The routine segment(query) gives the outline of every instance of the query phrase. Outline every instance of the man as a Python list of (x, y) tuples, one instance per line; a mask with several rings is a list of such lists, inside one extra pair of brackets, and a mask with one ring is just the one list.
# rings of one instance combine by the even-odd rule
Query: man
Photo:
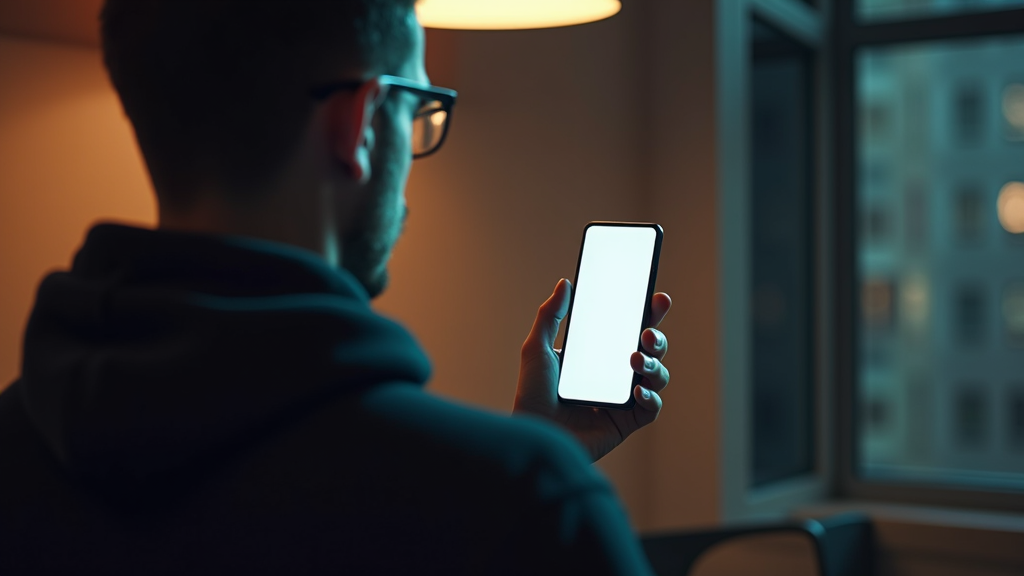
[[(410, 0), (339, 0), (331, 2), (109, 0), (102, 15), (105, 59), (150, 171), (160, 206), (158, 231), (103, 224), (91, 230), (70, 271), (44, 279), (26, 333), (22, 376), (0, 396), (0, 574), (67, 573), (642, 574), (649, 570), (613, 490), (590, 464), (657, 416), (669, 374), (661, 363), (668, 341), (653, 327), (642, 334), (645, 352), (622, 359), (644, 376), (633, 411), (609, 411), (559, 405), (555, 392), (558, 364), (552, 342), (568, 302), (569, 283), (561, 280), (543, 305), (524, 347), (513, 418), (501, 417), (441, 400), (422, 391), (430, 366), (416, 343), (401, 327), (373, 313), (368, 301), (387, 286), (387, 262), (405, 219), (404, 185), (413, 158), (434, 152), (443, 141), (455, 93), (430, 87), (423, 64), (423, 36)], [(653, 300), (655, 326), (665, 316), (671, 301), (662, 293)]]

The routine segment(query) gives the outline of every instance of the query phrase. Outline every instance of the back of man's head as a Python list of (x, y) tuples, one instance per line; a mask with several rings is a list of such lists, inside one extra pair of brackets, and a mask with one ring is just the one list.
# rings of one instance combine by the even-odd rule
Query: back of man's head
[(399, 55), (405, 53), (411, 40), (407, 25), (415, 0), (107, 0), (101, 17), (104, 58), (109, 74), (132, 123), (162, 205), (181, 207), (190, 204), (199, 188), (213, 188), (238, 195), (256, 187), (279, 168), (299, 139), (313, 106), (309, 88), (321, 83), (391, 72)]

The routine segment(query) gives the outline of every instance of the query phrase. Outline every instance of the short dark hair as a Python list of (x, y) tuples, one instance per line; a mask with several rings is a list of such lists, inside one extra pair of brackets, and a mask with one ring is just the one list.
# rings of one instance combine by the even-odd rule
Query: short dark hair
[(112, 82), (135, 129), (138, 141), (163, 204), (182, 206), (192, 201), (197, 178), (213, 179), (226, 190), (241, 190), (256, 184), (275, 171), (297, 141), (313, 105), (307, 92), (315, 83), (339, 80), (331, 75), (343, 69), (390, 71), (411, 45), (408, 22), (416, 0), (107, 0), (101, 16), (104, 60)]

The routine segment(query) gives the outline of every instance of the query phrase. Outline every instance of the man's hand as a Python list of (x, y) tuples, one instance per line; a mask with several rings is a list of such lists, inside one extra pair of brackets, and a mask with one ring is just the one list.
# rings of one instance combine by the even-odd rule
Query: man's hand
[(650, 326), (643, 331), (641, 338), (644, 352), (634, 352), (628, 360), (635, 372), (643, 376), (641, 383), (632, 391), (636, 400), (633, 410), (601, 409), (558, 402), (557, 392), (559, 359), (553, 345), (561, 321), (568, 312), (571, 286), (568, 280), (559, 280), (552, 295), (540, 306), (534, 325), (522, 348), (520, 373), (513, 412), (539, 415), (555, 422), (572, 432), (588, 450), (595, 461), (612, 450), (633, 432), (654, 421), (661, 410), (662, 401), (658, 393), (669, 384), (669, 372), (661, 362), (668, 350), (667, 338), (655, 328), (661, 323), (671, 306), (671, 300), (666, 293), (657, 293), (652, 298)]

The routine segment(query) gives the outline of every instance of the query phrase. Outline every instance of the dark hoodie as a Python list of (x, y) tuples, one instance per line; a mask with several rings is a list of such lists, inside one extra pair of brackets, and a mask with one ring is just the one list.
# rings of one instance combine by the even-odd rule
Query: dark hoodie
[(42, 282), (26, 333), (22, 377), (0, 395), (0, 574), (289, 573), (414, 574), (643, 574), (649, 570), (613, 492), (573, 440), (541, 421), (493, 415), (431, 396), (421, 389), (429, 376), (429, 362), (413, 338), (400, 326), (372, 312), (366, 292), (350, 275), (297, 248), (251, 239), (205, 236), (104, 225), (92, 229), (70, 272), (53, 273)]

